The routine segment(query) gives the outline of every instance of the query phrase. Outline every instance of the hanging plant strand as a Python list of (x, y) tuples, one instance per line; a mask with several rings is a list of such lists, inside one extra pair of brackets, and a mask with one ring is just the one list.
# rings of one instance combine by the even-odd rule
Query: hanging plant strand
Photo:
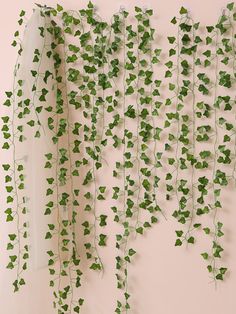
[[(28, 235), (28, 227), (27, 216), (28, 210), (26, 206), (25, 185), (25, 169), (24, 158), (20, 158), (18, 152), (18, 145), (22, 143), (27, 139), (24, 136), (24, 125), (23, 120), (29, 112), (29, 100), (24, 98), (23, 88), (24, 82), (19, 76), (21, 75), (21, 58), (23, 50), (22, 43), (20, 39), (20, 31), (16, 31), (14, 35), (12, 46), (17, 48), (17, 60), (14, 69), (14, 74), (13, 87), (12, 91), (6, 92), (7, 100), (3, 103), (8, 108), (12, 107), (11, 119), (8, 115), (2, 117), (3, 124), (1, 129), (2, 131), (4, 142), (2, 146), (2, 150), (12, 150), (12, 157), (13, 155), (12, 165), (8, 163), (1, 164), (5, 173), (5, 189), (7, 193), (6, 201), (7, 207), (5, 211), (7, 222), (15, 222), (16, 225), (14, 233), (8, 234), (9, 241), (7, 245), (7, 249), (9, 252), (9, 261), (7, 265), (7, 269), (16, 270), (16, 278), (13, 283), (14, 288), (14, 292), (19, 291), (21, 286), (25, 285), (23, 274), (26, 270), (28, 266), (27, 260), (29, 259), (29, 249), (27, 241)], [(25, 11), (21, 11), (18, 23), (23, 29), (25, 26)]]

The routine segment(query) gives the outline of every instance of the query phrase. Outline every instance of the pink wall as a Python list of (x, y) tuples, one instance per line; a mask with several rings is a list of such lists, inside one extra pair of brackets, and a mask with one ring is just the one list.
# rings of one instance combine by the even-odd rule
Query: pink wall
[[(196, 244), (194, 248), (175, 248), (173, 244), (175, 239), (175, 222), (170, 216), (167, 222), (163, 221), (144, 237), (140, 237), (135, 246), (139, 254), (134, 266), (130, 267), (133, 294), (137, 314), (223, 314), (234, 314), (236, 306), (235, 290), (236, 282), (236, 230), (234, 230), (236, 218), (235, 204), (232, 193), (228, 193), (224, 200), (227, 204), (227, 210), (222, 215), (222, 219), (225, 223), (226, 234), (224, 246), (226, 251), (225, 260), (230, 272), (225, 281), (215, 290), (214, 285), (209, 283), (208, 275), (205, 269), (205, 264), (200, 255), (205, 244), (203, 239)], [(8, 260), (5, 250), (9, 226), (5, 222), (4, 211), (2, 207), (3, 183), (1, 179), (0, 243), (0, 313), (13, 314), (53, 314), (51, 291), (48, 286), (48, 273), (47, 268), (29, 272), (27, 276), (28, 284), (20, 294), (12, 294), (11, 283), (14, 274), (4, 268)], [(3, 2), (0, 12), (1, 45), (0, 56), (1, 89), (0, 100), (2, 104), (4, 97), (4, 91), (11, 89), (13, 68), (15, 60), (15, 50), (10, 46), (13, 34), (17, 26), (16, 20), (21, 9), (31, 12), (34, 2), (30, 0), (10, 1)], [(210, 24), (215, 22), (222, 8), (228, 2), (223, 0), (216, 0), (196, 1), (192, 0), (180, 1), (170, 1), (150, 0), (145, 2), (145, 6), (153, 8), (157, 17), (155, 24), (160, 33), (166, 36), (171, 33), (170, 20), (178, 11), (182, 4), (189, 9), (195, 19), (205, 24)], [(89, 275), (90, 284), (84, 286), (84, 295), (89, 305), (83, 309), (82, 314), (112, 314), (117, 293), (114, 272), (114, 252), (104, 253), (105, 267), (107, 264), (107, 274), (102, 278), (95, 275)], [(100, 15), (109, 18), (111, 14), (119, 10), (120, 4), (131, 10), (134, 5), (144, 6), (144, 1), (114, 1), (96, 0)], [(66, 8), (79, 9), (84, 5), (80, 2), (69, 0), (62, 0), (61, 4)], [(57, 1), (47, 0), (46, 5), (55, 5)]]

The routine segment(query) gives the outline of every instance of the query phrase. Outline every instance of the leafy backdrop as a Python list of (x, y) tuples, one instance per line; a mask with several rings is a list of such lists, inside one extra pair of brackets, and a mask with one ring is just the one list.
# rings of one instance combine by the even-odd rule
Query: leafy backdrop
[[(117, 232), (114, 243), (117, 249), (116, 268), (117, 287), (121, 292), (114, 309), (116, 313), (132, 311), (130, 300), (129, 281), (129, 270), (137, 258), (135, 244), (139, 237), (146, 234), (153, 224), (157, 229), (159, 220), (164, 222), (168, 214), (174, 216), (180, 224), (176, 230), (175, 246), (192, 245), (202, 233), (209, 237), (209, 249), (201, 252), (202, 258), (206, 260), (210, 277), (216, 283), (223, 280), (228, 268), (220, 261), (223, 250), (221, 238), (224, 234), (223, 223), (218, 216), (223, 207), (220, 190), (228, 186), (232, 189), (235, 182), (235, 156), (234, 101), (233, 88), (235, 80), (234, 71), (234, 5), (230, 2), (215, 26), (202, 26), (193, 21), (185, 7), (181, 7), (179, 15), (171, 20), (178, 33), (167, 37), (170, 46), (168, 54), (162, 54), (161, 45), (151, 24), (153, 10), (135, 7), (133, 18), (124, 9), (114, 15), (109, 23), (104, 22), (97, 14), (92, 3), (80, 11), (66, 11), (59, 5), (54, 9), (42, 7), (38, 11), (41, 24), (38, 28), (38, 36), (42, 37), (42, 46), (33, 48), (32, 65), (28, 70), (31, 76), (30, 90), (20, 66), (24, 63), (24, 48), (16, 30), (12, 45), (18, 48), (19, 59), (16, 64), (13, 90), (6, 93), (7, 98), (4, 105), (12, 109), (12, 115), (2, 116), (3, 149), (12, 150), (13, 164), (3, 163), (7, 196), (6, 221), (16, 224), (16, 232), (10, 234), (7, 246), (9, 257), (7, 268), (16, 270), (16, 280), (12, 283), (16, 292), (25, 284), (24, 273), (28, 266), (29, 253), (28, 238), (28, 222), (29, 202), (27, 192), (27, 164), (18, 153), (22, 144), (51, 139), (44, 154), (45, 162), (42, 168), (47, 185), (45, 192), (45, 207), (41, 214), (53, 217), (44, 238), (58, 245), (47, 251), (49, 271), (51, 276), (50, 285), (53, 289), (55, 298), (54, 305), (59, 313), (80, 312), (85, 301), (75, 293), (83, 281), (82, 260), (86, 257), (86, 268), (102, 273), (105, 269), (100, 252), (108, 246), (109, 236), (106, 232), (106, 225), (113, 220), (117, 223)], [(24, 25), (25, 12), (21, 11), (18, 23)], [(102, 180), (102, 171), (106, 166), (108, 180)], [(168, 203), (176, 202), (170, 212)], [(82, 228), (83, 235), (78, 238), (78, 231)], [(106, 159), (112, 154), (112, 163)], [(49, 60), (46, 68), (44, 62), (45, 58)]]

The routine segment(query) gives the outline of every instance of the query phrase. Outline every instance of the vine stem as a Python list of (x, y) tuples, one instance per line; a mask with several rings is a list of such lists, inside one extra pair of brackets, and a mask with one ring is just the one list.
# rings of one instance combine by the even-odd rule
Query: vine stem
[[(123, 125), (123, 134), (124, 138), (123, 143), (123, 184), (124, 188), (123, 207), (124, 216), (125, 218), (126, 216), (126, 173), (125, 162), (126, 142), (125, 129), (126, 131), (126, 120), (125, 116), (126, 108), (126, 96), (125, 94), (126, 90), (125, 83), (123, 85), (123, 120), (124, 118)], [(127, 262), (124, 258), (126, 254), (127, 244), (128, 246), (128, 242), (127, 235), (125, 241), (123, 256), (123, 260), (125, 261), (125, 268), (124, 266), (125, 274), (125, 291), (127, 294), (128, 290), (128, 267)], [(124, 51), (123, 56), (124, 60), (124, 64), (125, 66), (126, 60), (126, 23), (124, 18), (124, 32), (123, 37)], [(126, 78), (126, 70), (124, 66), (123, 80), (124, 83)], [(127, 313), (129, 309), (125, 308), (125, 313)], [(125, 222), (127, 221), (126, 217)]]
[[(176, 68), (177, 72), (176, 76), (177, 76), (176, 80), (177, 84), (176, 99), (176, 114), (178, 113), (177, 109), (179, 97), (180, 89), (180, 46), (180, 27), (178, 23), (177, 43), (177, 63)], [(179, 197), (178, 188), (179, 170), (179, 157), (178, 159), (179, 151), (179, 142), (180, 128), (180, 124), (179, 117), (178, 115), (177, 128), (176, 146), (175, 153), (175, 158), (177, 163), (176, 168), (175, 186), (176, 192), (175, 190), (177, 200), (178, 202), (178, 207), (179, 205)]]
[[(58, 227), (57, 238), (57, 248), (58, 252), (57, 255), (59, 266), (59, 271), (58, 276), (54, 279), (58, 281), (57, 289), (59, 293), (60, 292), (61, 286), (61, 275), (62, 267), (61, 246), (61, 234), (60, 236), (61, 230), (61, 221), (60, 208), (59, 199), (60, 195), (59, 190), (59, 181), (58, 177), (59, 173), (59, 140), (57, 137), (56, 148), (55, 169), (55, 176), (56, 196), (56, 200), (57, 204), (56, 205), (57, 211), (56, 218)], [(55, 135), (59, 134), (58, 133), (59, 125), (59, 115), (55, 113), (54, 118), (56, 115), (56, 128)], [(56, 85), (55, 92), (56, 98), (57, 100), (58, 90), (59, 89), (57, 79), (55, 81), (55, 87)], [(58, 73), (58, 69), (54, 68), (55, 72), (55, 78), (57, 78)], [(54, 49), (59, 45), (55, 43), (55, 47)], [(60, 303), (58, 300), (58, 305), (60, 305)], [(57, 295), (57, 298), (59, 298), (59, 295)], [(58, 311), (60, 311), (59, 308)]]
[[(96, 172), (94, 158), (93, 160), (92, 170), (94, 181), (93, 179), (94, 185), (94, 194), (93, 207), (93, 211), (94, 221), (92, 227), (94, 231), (94, 241), (93, 239), (94, 246), (93, 250), (94, 249), (96, 253), (96, 255), (95, 259), (98, 259), (101, 267), (102, 272), (103, 274), (104, 270), (103, 264), (98, 251), (97, 242), (97, 224), (96, 207), (97, 189), (96, 176), (95, 174)], [(77, 12), (72, 11), (75, 13), (80, 17), (82, 23), (81, 25), (83, 33), (85, 32), (85, 30), (83, 22), (83, 18), (80, 13), (76, 11)], [(95, 151), (95, 144), (93, 140), (92, 148), (93, 146), (93, 151)], [(85, 71), (83, 66), (83, 70), (82, 77), (86, 76), (85, 75)], [(94, 106), (94, 101), (95, 97), (93, 97), (93, 105), (92, 110), (94, 109), (95, 105)], [(93, 77), (94, 81), (97, 81), (94, 74), (93, 73)], [(90, 25), (90, 29), (89, 32), (92, 32), (92, 28)], [(82, 54), (85, 52), (84, 47), (82, 50)], [(84, 65), (84, 61), (82, 57), (82, 61)]]
[[(195, 116), (196, 112), (195, 107), (195, 101), (196, 97), (195, 92), (195, 84), (196, 86), (195, 77), (195, 64), (196, 54), (195, 51), (192, 55), (192, 154), (194, 159), (195, 153)], [(191, 214), (190, 221), (188, 226), (187, 235), (189, 236), (191, 232), (191, 230), (194, 218), (195, 206), (195, 191), (194, 193), (195, 185), (195, 173), (194, 169), (195, 167), (193, 162), (192, 166), (191, 181), (191, 187), (192, 193), (191, 198), (192, 202), (191, 209)], [(194, 23), (192, 19), (190, 19), (192, 23), (193, 33), (192, 32), (193, 39), (193, 43), (195, 38)]]
[[(70, 225), (72, 228), (72, 255), (73, 253), (73, 248), (77, 254), (77, 248), (75, 236), (75, 223), (77, 223), (72, 220), (76, 219), (72, 216), (74, 216), (74, 209), (73, 204), (75, 199), (74, 190), (74, 181), (72, 175), (72, 164), (71, 147), (70, 142), (71, 144), (70, 135), (70, 123), (71, 117), (69, 104), (68, 95), (68, 87), (67, 80), (65, 80), (65, 95), (67, 110), (67, 122), (68, 126), (67, 135), (68, 155), (69, 169), (69, 176), (70, 184), (72, 199), (71, 205), (72, 209), (71, 214), (72, 215)], [(70, 264), (69, 269), (70, 286), (71, 292), (71, 298), (69, 310), (69, 314), (70, 312), (71, 314), (73, 301), (74, 296), (74, 292), (72, 278), (72, 267)], [(67, 55), (66, 47), (65, 32), (63, 36), (64, 37), (64, 41), (63, 46), (65, 60), (64, 58), (64, 72), (67, 73), (66, 59)], [(70, 262), (71, 264), (71, 259), (72, 257), (70, 256)], [(68, 219), (69, 217), (69, 212), (68, 214)], [(63, 31), (64, 33), (64, 28)]]
[(21, 258), (21, 236), (20, 219), (20, 215), (19, 210), (20, 208), (19, 197), (16, 174), (17, 172), (16, 164), (17, 166), (16, 155), (16, 149), (15, 128), (15, 114), (17, 109), (16, 108), (16, 97), (14, 91), (16, 88), (16, 79), (19, 68), (19, 58), (20, 60), (19, 54), (14, 68), (13, 90), (13, 103), (12, 124), (11, 123), (12, 130), (12, 136), (13, 156), (13, 176), (14, 186), (16, 201), (16, 207), (17, 227), (17, 237), (18, 249), (17, 270), (17, 282), (19, 279), (20, 274)]
[[(150, 50), (149, 59), (151, 66), (151, 70), (154, 74), (154, 68), (152, 63), (153, 49), (152, 43), (150, 43)], [(158, 151), (157, 150), (157, 140), (155, 137), (154, 142), (154, 148), (153, 153), (154, 161), (156, 164), (157, 159), (156, 155)], [(152, 121), (153, 128), (156, 128), (155, 117), (154, 119), (153, 112), (153, 108), (154, 110), (153, 103), (153, 96), (152, 98), (151, 105), (152, 119), (151, 117)], [(157, 207), (157, 202), (156, 195), (158, 194), (157, 191), (157, 187), (155, 183), (155, 178), (154, 180), (154, 184), (155, 202), (155, 203)], [(157, 177), (157, 169), (155, 163), (154, 166), (154, 177)], [(161, 213), (165, 220), (167, 221), (167, 218), (165, 214), (161, 208)], [(153, 84), (151, 84), (150, 93), (152, 96), (153, 92)]]
[[(137, 126), (136, 130), (137, 134), (137, 138), (136, 155), (137, 163), (138, 183), (138, 191), (136, 207), (137, 207), (137, 214), (135, 227), (135, 231), (139, 223), (140, 210), (139, 203), (140, 194), (141, 190), (141, 186), (140, 163), (139, 152), (140, 146), (139, 137), (140, 123), (139, 96), (139, 92), (137, 92), (136, 99), (137, 120)], [(139, 89), (140, 78), (139, 74), (140, 68), (140, 53), (139, 48), (138, 46), (137, 53), (137, 69), (138, 77), (137, 81), (136, 88)], [(139, 46), (140, 39), (139, 34), (139, 32), (137, 32), (137, 45)], [(137, 237), (137, 232), (136, 235)]]
[[(59, 145), (57, 140), (56, 151), (57, 152), (56, 159), (56, 170), (55, 168), (56, 176), (56, 185), (57, 203), (57, 215), (58, 231), (59, 229), (58, 236), (58, 244), (57, 242), (58, 248), (59, 267), (58, 284), (58, 291), (60, 291), (61, 283), (61, 272), (62, 268), (61, 263), (62, 259), (61, 258), (61, 238), (60, 234), (61, 228), (60, 214), (59, 197), (59, 187), (58, 174), (59, 166), (58, 168), (59, 160), (59, 155), (58, 153), (59, 149)], [(57, 132), (58, 130), (58, 120), (59, 122), (58, 115), (57, 116), (57, 122), (56, 120), (57, 126)]]
[[(93, 227), (94, 231), (94, 246), (96, 253), (98, 259), (103, 273), (104, 269), (102, 261), (98, 251), (97, 240), (97, 217), (96, 212), (97, 188), (96, 171), (95, 166), (95, 162), (93, 158), (93, 167), (92, 165), (93, 173), (94, 191), (93, 211), (94, 219)], [(93, 139), (93, 151), (95, 151), (95, 144)], [(94, 107), (94, 101), (93, 103), (93, 109)]]
[[(96, 172), (95, 161), (93, 158), (93, 166), (92, 164), (93, 174), (94, 191), (93, 210), (94, 221), (93, 223), (94, 237), (94, 241), (93, 241), (96, 254), (96, 258), (94, 259), (98, 259), (100, 266), (101, 266), (102, 274), (104, 273), (104, 268), (103, 263), (100, 256), (98, 248), (97, 239), (97, 217), (96, 213), (97, 193), (97, 185)], [(92, 109), (94, 113), (95, 103), (95, 97), (93, 97), (93, 102)], [(93, 150), (95, 153), (95, 139), (96, 141), (95, 137), (92, 144)], [(95, 75), (93, 73), (93, 77), (96, 82), (96, 80)], [(92, 31), (92, 28), (90, 28), (90, 31)], [(93, 123), (92, 125), (94, 125)], [(104, 107), (104, 104), (103, 105)], [(97, 137), (97, 134), (96, 135)]]
[[(33, 86), (35, 86), (35, 91), (32, 98), (32, 107), (33, 105), (35, 116), (36, 114), (38, 124), (40, 125), (39, 128), (39, 130), (41, 126), (42, 128), (45, 136), (46, 134), (44, 127), (41, 122), (37, 110), (36, 112), (35, 102), (35, 98), (37, 94), (37, 88), (38, 82), (40, 75), (39, 76), (40, 70), (42, 63), (43, 57), (42, 59), (45, 50), (46, 42), (46, 36), (44, 33), (43, 46), (43, 47), (41, 51), (40, 58), (39, 63), (38, 61), (37, 73), (36, 78), (35, 78)], [(44, 19), (44, 25), (43, 27), (45, 32), (46, 26), (46, 17), (43, 15)], [(42, 13), (43, 14), (43, 10), (42, 9), (40, 10)]]
[[(234, 76), (236, 71), (235, 58), (235, 48), (234, 31), (234, 27), (232, 21), (231, 16), (228, 16), (229, 21), (231, 29), (231, 37), (232, 53), (233, 62), (232, 67), (232, 74), (234, 78)], [(234, 153), (235, 157), (234, 164), (233, 168), (232, 177), (235, 181), (235, 186), (236, 184), (236, 129), (234, 132)], [(236, 119), (236, 114), (235, 117)]]
[[(217, 158), (217, 151), (218, 137), (217, 116), (217, 108), (215, 107), (215, 103), (217, 99), (217, 95), (218, 77), (218, 68), (219, 60), (217, 52), (218, 46), (219, 37), (219, 33), (216, 29), (215, 50), (216, 64), (215, 69), (214, 96), (214, 121), (215, 131), (214, 152), (214, 156), (215, 156), (213, 164), (212, 181), (213, 191), (214, 203), (216, 203), (217, 199), (217, 197), (215, 193), (215, 185), (214, 181), (216, 172)], [(214, 234), (214, 240), (216, 243), (218, 239), (217, 232), (217, 226), (216, 222), (217, 212), (217, 207), (214, 206), (213, 224), (215, 229)], [(215, 260), (213, 248), (212, 249), (212, 254), (213, 272), (214, 278), (215, 288), (217, 288), (217, 282), (215, 276), (216, 264), (216, 260)]]

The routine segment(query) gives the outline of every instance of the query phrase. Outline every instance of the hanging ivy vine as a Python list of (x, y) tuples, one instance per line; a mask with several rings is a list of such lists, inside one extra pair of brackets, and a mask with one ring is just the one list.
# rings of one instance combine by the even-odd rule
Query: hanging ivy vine
[[(188, 224), (187, 231), (181, 230), (176, 230), (177, 237), (175, 245), (180, 247), (185, 241), (192, 244), (196, 241), (192, 233), (202, 227), (204, 233), (212, 237), (212, 250), (201, 254), (203, 258), (209, 262), (207, 268), (212, 277), (213, 281), (222, 280), (228, 268), (222, 266), (218, 267), (217, 262), (224, 250), (218, 239), (223, 236), (223, 223), (217, 219), (218, 209), (223, 207), (220, 200), (221, 186), (226, 186), (232, 176), (220, 168), (220, 164), (231, 165), (231, 151), (224, 143), (230, 142), (232, 134), (224, 134), (223, 143), (219, 133), (219, 127), (223, 129), (223, 124), (227, 124), (226, 130), (230, 131), (233, 127), (233, 123), (227, 123), (225, 118), (221, 116), (221, 110), (220, 103), (225, 103), (224, 112), (232, 109), (232, 101), (230, 96), (218, 95), (218, 86), (231, 89), (234, 79), (228, 71), (227, 66), (234, 67), (234, 44), (232, 20), (235, 15), (232, 11), (234, 6), (231, 2), (215, 26), (206, 26), (206, 36), (204, 40), (197, 33), (200, 23), (194, 23), (186, 9), (182, 7), (180, 11), (180, 18), (173, 18), (171, 22), (178, 25), (178, 37), (168, 37), (169, 43), (175, 46), (169, 50), (169, 57), (177, 55), (177, 63), (175, 67), (172, 59), (166, 63), (167, 69), (165, 77), (170, 78), (175, 72), (177, 84), (169, 83), (169, 89), (175, 91), (175, 96), (166, 100), (166, 105), (171, 106), (175, 98), (176, 111), (167, 113), (166, 127), (172, 127), (171, 122), (176, 120), (177, 128), (177, 133), (169, 133), (170, 144), (165, 144), (166, 151), (172, 150), (172, 144), (175, 144), (175, 158), (168, 158), (169, 165), (174, 165), (174, 170), (166, 175), (168, 196), (168, 200), (174, 191), (179, 203), (179, 209), (174, 211), (173, 216), (182, 224)], [(213, 219), (213, 227), (205, 226), (199, 221), (200, 217), (208, 213)], [(192, 170), (191, 183), (180, 175), (181, 170), (189, 171), (190, 166)], [(192, 102), (192, 115), (186, 114), (189, 100), (189, 94), (191, 94)], [(205, 174), (207, 170), (211, 170), (211, 175), (200, 175), (203, 169)], [(196, 154), (196, 148), (200, 145), (205, 148)], [(175, 184), (168, 183), (173, 177), (175, 172)], [(207, 71), (214, 72), (214, 77), (211, 79)], [(202, 101), (196, 102), (196, 98), (200, 99), (201, 95)], [(212, 189), (213, 202), (210, 195)], [(209, 145), (214, 146), (209, 151)], [(188, 137), (191, 132), (192, 140)], [(188, 59), (192, 55), (192, 61)], [(224, 70), (220, 70), (223, 64)], [(197, 179), (195, 173), (199, 174)]]

